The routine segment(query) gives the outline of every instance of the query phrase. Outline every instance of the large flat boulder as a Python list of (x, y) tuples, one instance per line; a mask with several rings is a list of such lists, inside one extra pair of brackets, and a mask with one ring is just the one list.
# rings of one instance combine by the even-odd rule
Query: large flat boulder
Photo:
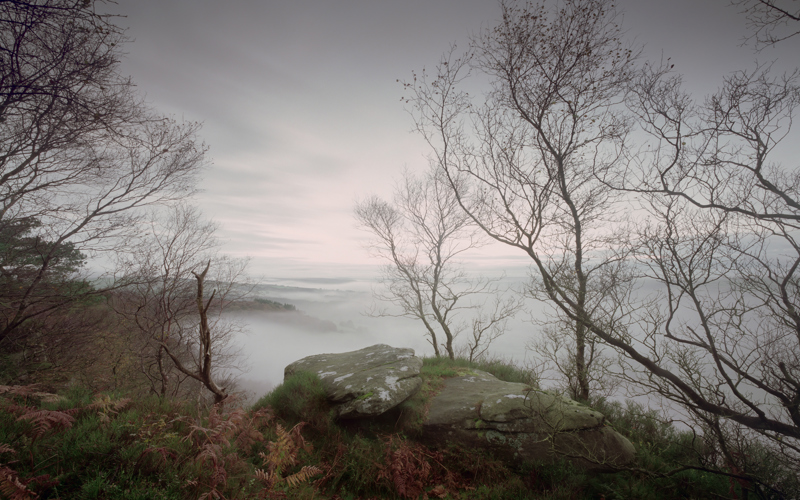
[(433, 444), (444, 445), (457, 442), (467, 446), (483, 448), (508, 461), (521, 459), (544, 461), (559, 457), (564, 457), (583, 467), (595, 470), (611, 470), (631, 462), (636, 454), (630, 441), (606, 425), (604, 415), (585, 406), (556, 394), (533, 390), (524, 384), (504, 382), (485, 372), (473, 369), (469, 375), (447, 379), (442, 390), (432, 398), (423, 427), (423, 438)]
[(316, 374), (322, 381), (327, 391), (328, 399), (334, 406), (334, 410), (338, 418), (347, 419), (377, 416), (393, 408), (418, 391), (422, 383), (419, 373), (422, 366), (422, 360), (414, 355), (414, 350), (405, 348), (396, 348), (386, 345), (380, 344), (356, 351), (333, 354), (323, 354), (310, 356), (294, 362), (287, 366), (284, 371), (285, 379), (299, 371), (306, 371)]

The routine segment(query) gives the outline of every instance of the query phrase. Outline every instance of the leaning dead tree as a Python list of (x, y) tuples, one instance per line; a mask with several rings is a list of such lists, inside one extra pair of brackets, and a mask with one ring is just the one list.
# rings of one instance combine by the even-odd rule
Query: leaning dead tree
[(186, 375), (200, 382), (213, 394), (215, 403), (220, 403), (228, 397), (226, 389), (217, 385), (214, 380), (212, 370), (212, 337), (208, 319), (208, 313), (216, 292), (216, 289), (206, 301), (204, 297), (204, 282), (211, 264), (210, 260), (201, 273), (192, 272), (196, 280), (197, 288), (196, 304), (199, 317), (198, 337), (199, 343), (199, 350), (196, 369), (191, 369), (185, 366), (181, 358), (174, 353), (168, 344), (164, 344), (165, 350), (180, 371)]
[[(147, 233), (131, 245), (132, 252), (121, 255), (118, 263), (119, 279), (125, 286), (111, 294), (110, 304), (121, 317), (128, 332), (129, 357), (136, 360), (140, 373), (149, 381), (150, 391), (161, 396), (184, 394), (188, 391), (185, 382), (190, 379), (199, 382), (220, 398), (219, 385), (213, 377), (216, 369), (217, 381), (221, 372), (230, 370), (237, 358), (230, 346), (233, 337), (240, 327), (222, 316), (228, 304), (248, 294), (250, 290), (244, 272), (247, 262), (218, 255), (218, 242), (215, 236), (216, 224), (204, 220), (198, 209), (185, 204), (180, 204), (152, 216)], [(203, 288), (209, 275), (215, 288), (210, 298), (203, 298)]]

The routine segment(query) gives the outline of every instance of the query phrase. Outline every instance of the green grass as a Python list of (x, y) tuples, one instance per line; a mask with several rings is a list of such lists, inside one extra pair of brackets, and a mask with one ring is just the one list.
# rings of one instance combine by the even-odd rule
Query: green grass
[(475, 361), (459, 358), (452, 360), (446, 357), (423, 357), (423, 364), (422, 375), (445, 377), (451, 377), (465, 374), (475, 369), (487, 372), (504, 381), (525, 384), (537, 389), (540, 385), (533, 372), (521, 368), (509, 361), (499, 358), (488, 359)]
[(311, 373), (301, 371), (296, 373), (282, 384), (276, 387), (272, 391), (261, 398), (253, 405), (252, 409), (271, 408), (280, 419), (290, 426), (303, 422), (309, 423), (314, 431), (324, 433), (329, 432), (333, 421), (329, 404), (326, 399), (326, 392), (324, 386), (317, 376)]

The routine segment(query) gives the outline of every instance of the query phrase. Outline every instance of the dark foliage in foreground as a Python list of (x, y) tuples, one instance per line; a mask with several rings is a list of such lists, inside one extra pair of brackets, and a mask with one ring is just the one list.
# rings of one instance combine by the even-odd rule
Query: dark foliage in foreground
[[(659, 421), (656, 413), (632, 404), (598, 402), (614, 426), (636, 444), (639, 456), (632, 470), (611, 474), (589, 474), (560, 462), (538, 464), (521, 463), (512, 468), (479, 451), (453, 446), (443, 449), (430, 449), (413, 439), (425, 409), (425, 398), (439, 389), (442, 378), (475, 369), (466, 363), (427, 359), (423, 371), (425, 383), (419, 396), (407, 401), (397, 411), (378, 422), (339, 424), (332, 419), (318, 378), (304, 374), (288, 380), (248, 410), (230, 404), (200, 410), (190, 402), (151, 397), (135, 401), (115, 395), (73, 389), (55, 399), (30, 386), (0, 387), (0, 498), (19, 499), (131, 499), (292, 498), (307, 499), (444, 498), (468, 500), (488, 499), (677, 498), (741, 498), (745, 490), (759, 498), (793, 498), (798, 490), (786, 480), (790, 472), (772, 471), (774, 489), (704, 470), (688, 469), (668, 475), (680, 466), (702, 466), (712, 451), (693, 435)], [(526, 375), (506, 365), (506, 378), (518, 379)]]

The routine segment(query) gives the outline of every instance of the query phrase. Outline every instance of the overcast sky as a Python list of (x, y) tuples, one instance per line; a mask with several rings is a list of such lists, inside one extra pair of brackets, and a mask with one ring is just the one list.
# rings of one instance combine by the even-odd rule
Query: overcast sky
[[(117, 21), (134, 41), (127, 46), (122, 71), (129, 74), (150, 103), (161, 112), (188, 120), (203, 122), (202, 138), (210, 147), (211, 165), (205, 174), (198, 202), (207, 216), (219, 222), (227, 254), (252, 257), (252, 272), (269, 277), (322, 277), (365, 276), (375, 263), (362, 247), (367, 235), (357, 229), (352, 216), (353, 202), (370, 194), (390, 196), (393, 182), (403, 168), (423, 170), (427, 151), (421, 139), (410, 132), (412, 122), (400, 101), (403, 91), (397, 80), (408, 79), (412, 71), (433, 66), (452, 42), (466, 47), (469, 35), (494, 24), (501, 9), (494, 0), (119, 0), (113, 10), (127, 16)], [(797, 64), (797, 43), (755, 54), (751, 48), (739, 46), (745, 33), (745, 20), (726, 0), (627, 0), (619, 2), (628, 36), (644, 45), (647, 58), (670, 57), (693, 90), (703, 94), (714, 90), (724, 74), (778, 58), (782, 64)], [(485, 254), (501, 256), (509, 251), (489, 248)], [(495, 261), (500, 264), (514, 263), (508, 259)]]

